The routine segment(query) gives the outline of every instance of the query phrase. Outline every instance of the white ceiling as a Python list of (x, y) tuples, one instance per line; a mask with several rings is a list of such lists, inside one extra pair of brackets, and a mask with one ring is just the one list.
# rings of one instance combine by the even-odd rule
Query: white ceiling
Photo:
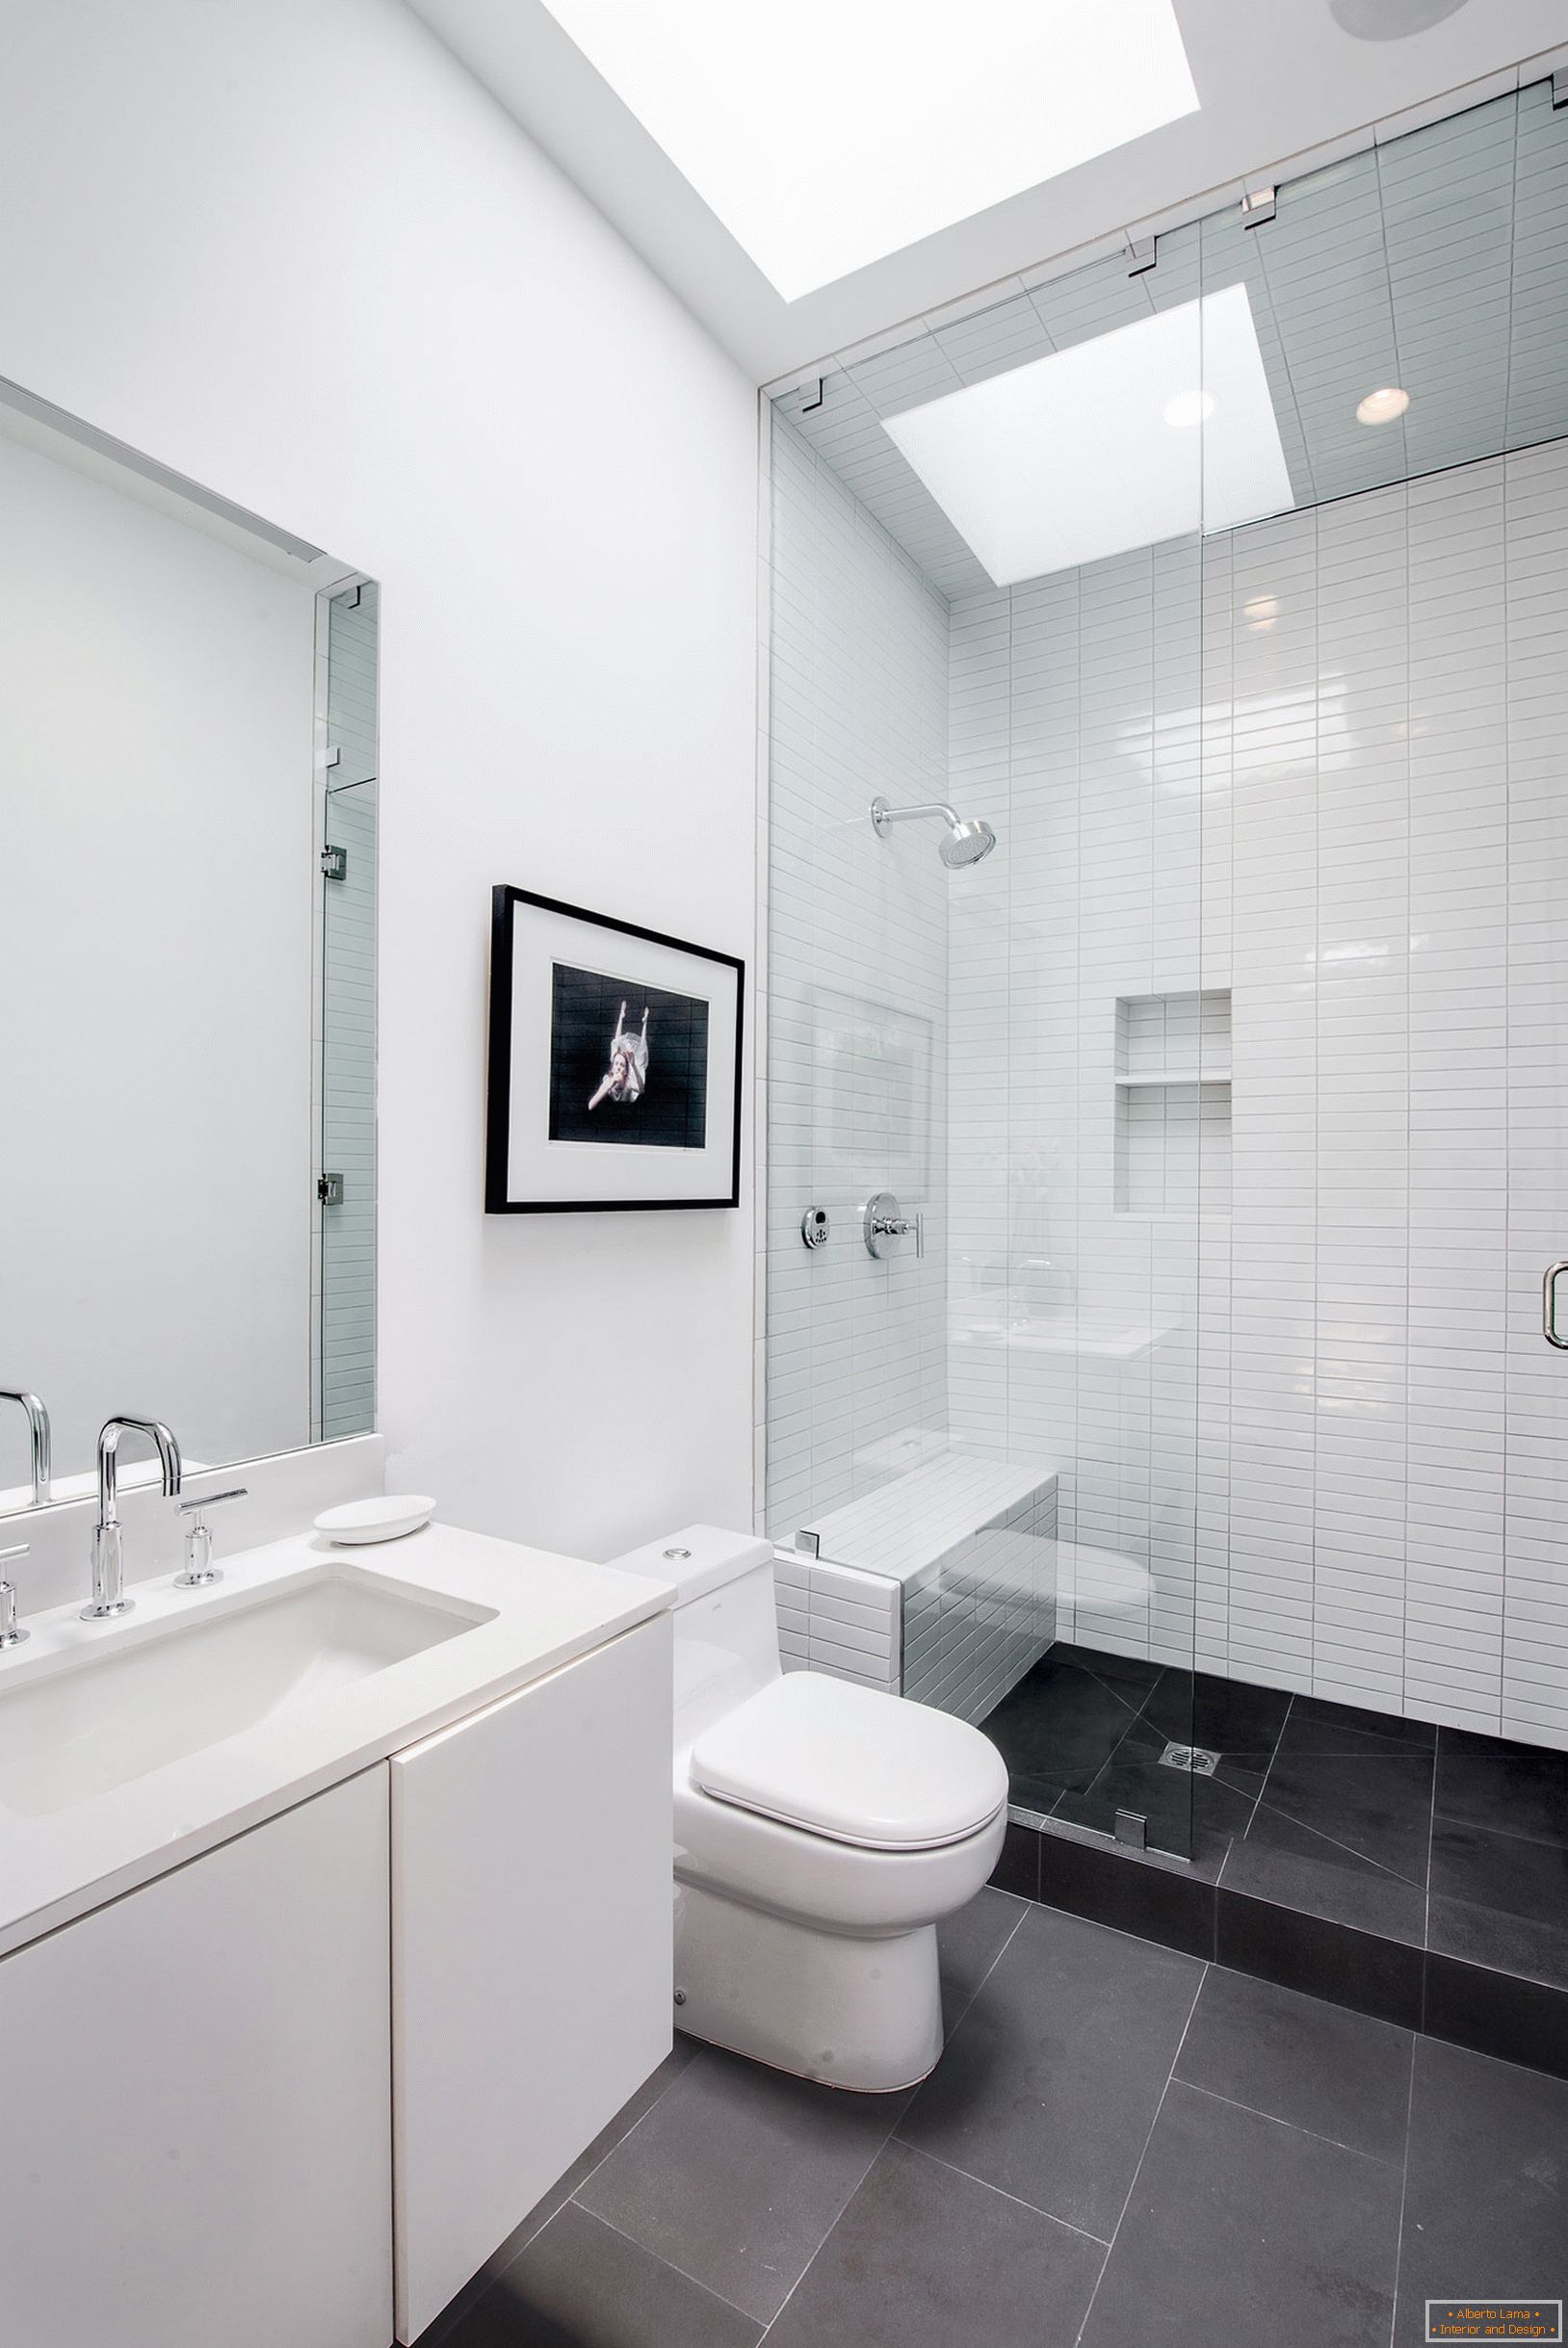
[[(1201, 110), (787, 304), (538, 0), (406, 0), (589, 197), (757, 382), (772, 381), (1045, 261), (1148, 228), (1202, 200), (1215, 203), (1330, 143), (1362, 144), (1372, 127), (1568, 43), (1568, 0), (1473, 0), (1427, 30), (1398, 39), (1361, 39), (1344, 31), (1322, 0), (1175, 0)], [(1375, 5), (1409, 15), (1421, 0), (1359, 0), (1359, 13)], [(769, 3), (782, 42), (792, 39), (790, 9)]]

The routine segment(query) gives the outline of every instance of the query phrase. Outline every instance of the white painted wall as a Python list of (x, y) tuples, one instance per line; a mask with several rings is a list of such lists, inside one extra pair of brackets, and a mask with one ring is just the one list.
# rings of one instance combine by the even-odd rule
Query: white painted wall
[(753, 390), (608, 226), (396, 0), (62, 1), (46, 10), (8, 8), (0, 92), (0, 371), (366, 569), (383, 587), (379, 1403), (394, 1483), (430, 1488), (457, 1521), (598, 1555), (694, 1517), (750, 1521), (750, 1213), (486, 1219), (481, 1211), (487, 890), (504, 878), (748, 956), (753, 943), (756, 425)]
[[(57, 1472), (90, 1468), (98, 1425), (114, 1411), (165, 1416), (194, 1458), (218, 1459), (298, 1445), (309, 1436), (311, 885), (314, 590), (33, 449), (0, 441), (0, 924), (8, 983), (5, 1146), (0, 1151), (0, 1231), (4, 1232), (3, 1374), (42, 1394), (52, 1413)], [(25, 1477), (25, 1427), (8, 1413), (0, 1485)]]

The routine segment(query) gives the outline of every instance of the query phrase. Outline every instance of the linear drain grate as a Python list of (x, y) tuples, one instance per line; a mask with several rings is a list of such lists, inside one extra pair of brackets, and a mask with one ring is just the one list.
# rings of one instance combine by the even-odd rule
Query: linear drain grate
[(1161, 1757), (1161, 1764), (1198, 1775), (1213, 1776), (1220, 1757), (1217, 1752), (1173, 1741), (1167, 1743)]

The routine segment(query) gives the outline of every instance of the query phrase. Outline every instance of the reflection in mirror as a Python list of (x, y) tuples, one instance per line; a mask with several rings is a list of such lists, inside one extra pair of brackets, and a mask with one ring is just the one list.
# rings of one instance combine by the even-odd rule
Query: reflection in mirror
[[(169, 1422), (190, 1465), (223, 1463), (371, 1428), (374, 1409), (374, 1151), (377, 592), (373, 582), (21, 393), (0, 398), (0, 929), (9, 979), (7, 1145), (0, 1159), (0, 1377), (48, 1409), (56, 1500), (91, 1490), (96, 1432), (123, 1410)], [(0, 1401), (0, 1511), (32, 1503), (35, 1444), (25, 1409)], [(123, 1484), (157, 1472), (133, 1457), (120, 1468)]]

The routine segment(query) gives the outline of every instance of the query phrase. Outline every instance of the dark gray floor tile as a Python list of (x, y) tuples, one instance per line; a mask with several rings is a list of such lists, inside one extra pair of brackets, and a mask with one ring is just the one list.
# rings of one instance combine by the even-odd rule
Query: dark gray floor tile
[(1215, 1953), (1219, 1964), (1411, 2029), (1422, 2027), (1424, 1981), (1429, 1960), (1420, 1944), (1377, 1937), (1329, 1919), (1229, 1890), (1222, 1880), (1217, 1896)]
[(1423, 1888), (1361, 1859), (1261, 1802), (1244, 1838), (1234, 1841), (1221, 1869), (1219, 1881), (1224, 1888), (1360, 1931), (1423, 1945), (1425, 1923), (1425, 1897)]
[(1165, 2348), (1215, 2348), (1215, 2343), (1311, 2342), (1313, 2348), (1387, 2348), (1396, 2271), (1401, 2181), (1399, 2169), (1174, 2082), (1165, 2099), (1084, 2334), (1084, 2348), (1126, 2348), (1145, 2340)]
[[(1276, 1755), (1263, 1788), (1259, 1811), (1286, 1816), (1322, 1837), (1328, 1842), (1424, 1889), (1432, 1807), (1433, 1763), (1430, 1755), (1393, 1752), (1353, 1755), (1289, 1755), (1282, 1750)], [(1260, 1835), (1257, 1822), (1248, 1833)]]
[(1014, 1801), (1034, 1809), (1051, 1807), (1030, 1794), (1086, 1787), (1136, 1719), (1143, 1689), (1130, 1686), (1124, 1696), (1077, 1664), (1061, 1660), (1054, 1648), (982, 1723), (1007, 1762)]
[(1427, 1946), (1451, 1956), (1568, 1988), (1568, 1848), (1439, 1818), (1434, 1821)]
[(946, 2027), (951, 2031), (1027, 1912), (1028, 1901), (988, 1885), (962, 1909), (943, 1919), (937, 1927), (944, 2021)]
[(1176, 2076), (1189, 2083), (1381, 2160), (1402, 2160), (1408, 2106), (1413, 2033), (1277, 1985), (1215, 1967), (1207, 1974), (1178, 2059)]
[(1190, 1866), (1053, 1831), (1040, 1835), (1039, 1895), (1047, 1905), (1208, 1960), (1214, 1953), (1215, 1895), (1218, 1857), (1211, 1851)]
[(775, 2313), (847, 2203), (904, 2107), (901, 2097), (855, 2096), (797, 2079), (703, 2046), (643, 2121), (578, 2190), (578, 2203), (746, 2312), (766, 2321)]
[(1568, 2079), (1568, 1992), (1550, 1984), (1477, 1966), (1432, 1949), (1426, 1953), (1423, 2028), (1426, 2033), (1509, 2063), (1525, 2064)]
[(1186, 1856), (1196, 1834), (1234, 1836), (1245, 1833), (1262, 1782), (1262, 1769), (1247, 1773), (1234, 1763), (1223, 1764), (1221, 1773), (1207, 1777), (1165, 1765), (1161, 1759), (1165, 1740), (1145, 1726), (1129, 1734), (1085, 1790), (1062, 1794), (1051, 1814), (1104, 1833), (1114, 1833), (1116, 1812), (1126, 1810), (1145, 1816), (1148, 1845)]
[(1073, 2348), (1104, 2259), (1103, 2245), (897, 2142), (883, 2152), (768, 2335), (771, 2348), (955, 2348), (973, 2342), (988, 2348)]
[(463, 2290), (421, 2336), (416, 2348), (445, 2348), (461, 2317), (487, 2292), (493, 2282), (572, 2196), (576, 2188), (634, 2127), (684, 2068), (694, 2048), (694, 2042), (677, 2037), (670, 2053), (573, 2165), (524, 2218)]
[(1438, 1738), (1435, 1808), (1439, 1815), (1498, 1832), (1568, 1844), (1568, 1753), (1533, 1748), (1445, 1728)]
[(570, 2202), (521, 2253), (450, 2336), (450, 2348), (752, 2348), (762, 2335), (762, 2326)]
[(1290, 1694), (1203, 1673), (1168, 1668), (1143, 1708), (1144, 1720), (1164, 1738), (1194, 1743), (1240, 1763), (1250, 1758), (1258, 1767), (1272, 1754), (1292, 1701)]
[(901, 2138), (1093, 2235), (1110, 2237), (1202, 1977), (1198, 1961), (1039, 1907), (1031, 1911), (971, 2005), (932, 2077), (916, 2093), (898, 2129)]
[(1568, 2295), (1568, 2082), (1424, 2037), (1416, 2049), (1396, 2342), (1420, 2341), (1424, 2329), (1423, 2301), (1431, 2296)]
[(1431, 1723), (1299, 1695), (1294, 1697), (1277, 1747), (1282, 1754), (1353, 1755), (1399, 1749), (1429, 1753), (1434, 1751), (1437, 1732)]

